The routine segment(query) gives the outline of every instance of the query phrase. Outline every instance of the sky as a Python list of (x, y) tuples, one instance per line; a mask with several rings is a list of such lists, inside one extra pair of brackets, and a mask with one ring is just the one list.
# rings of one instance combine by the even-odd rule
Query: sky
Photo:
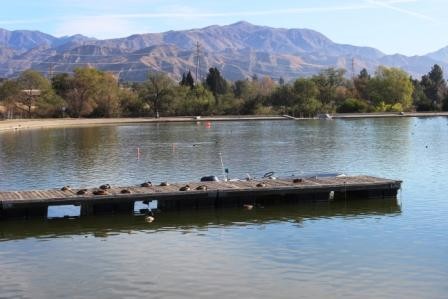
[(360, 46), (369, 46), (377, 48), (387, 54), (423, 55), (448, 46), (448, 4), (447, 0), (293, 0), (272, 1), (257, 0), (192, 0), (188, 1), (174, 0), (9, 0), (0, 0), (0, 27), (9, 30), (37, 30), (57, 36), (80, 34), (101, 39), (122, 37), (140, 33), (149, 33), (205, 27), (211, 25), (225, 25), (244, 20), (257, 25), (286, 28), (307, 28), (317, 30), (335, 42)]

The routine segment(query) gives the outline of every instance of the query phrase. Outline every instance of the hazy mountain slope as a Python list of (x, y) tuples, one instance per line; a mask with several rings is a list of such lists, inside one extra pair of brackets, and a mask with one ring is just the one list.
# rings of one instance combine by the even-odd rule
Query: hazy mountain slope
[(425, 56), (429, 58), (447, 63), (448, 63), (448, 46), (437, 51), (430, 53), (426, 55)]
[(433, 64), (438, 63), (444, 66), (448, 61), (448, 48), (423, 56), (386, 55), (376, 49), (335, 43), (320, 33), (309, 29), (287, 29), (253, 25), (245, 21), (225, 26), (211, 26), (199, 29), (133, 35), (125, 38), (102, 40), (94, 40), (81, 35), (58, 38), (36, 31), (14, 31), (0, 30), (0, 76), (14, 76), (19, 72), (31, 67), (46, 74), (72, 71), (76, 67), (89, 66), (116, 73), (123, 80), (141, 81), (146, 79), (148, 71), (162, 71), (177, 79), (181, 77), (182, 73), (190, 70), (195, 73), (197, 60), (196, 45), (200, 45), (200, 63), (199, 74), (202, 79), (210, 67), (218, 67), (226, 78), (233, 80), (246, 78), (254, 75), (263, 76), (270, 76), (276, 79), (282, 77), (287, 80), (314, 74), (325, 68), (332, 67), (341, 67), (347, 69), (347, 75), (359, 72), (363, 67), (373, 72), (379, 64), (403, 68), (416, 78), (428, 72)]

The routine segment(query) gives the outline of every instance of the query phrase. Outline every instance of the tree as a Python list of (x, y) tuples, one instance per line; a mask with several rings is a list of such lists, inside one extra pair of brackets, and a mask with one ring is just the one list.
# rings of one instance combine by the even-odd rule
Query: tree
[(96, 102), (96, 106), (93, 112), (94, 116), (101, 117), (116, 117), (120, 116), (120, 92), (118, 82), (116, 78), (110, 73), (102, 73), (97, 83), (98, 91), (95, 101)]
[(321, 107), (321, 103), (317, 100), (320, 92), (318, 87), (314, 80), (305, 78), (300, 78), (295, 81), (293, 87), (296, 99), (294, 104), (296, 113), (302, 113), (308, 115), (315, 115)]
[(368, 83), (371, 78), (370, 74), (368, 72), (365, 68), (363, 68), (360, 73), (354, 80), (354, 85), (356, 92), (356, 96), (366, 101), (368, 97), (367, 90)]
[(88, 116), (96, 107), (96, 100), (101, 88), (99, 84), (103, 74), (102, 72), (92, 68), (78, 68), (74, 70), (74, 74), (70, 81), (70, 88), (67, 93), (66, 98), (70, 113), (76, 117)]
[(192, 75), (190, 69), (187, 74), (183, 73), (182, 76), (182, 80), (181, 78), (180, 85), (183, 86), (187, 86), (191, 88), (191, 89), (194, 88), (195, 84), (194, 79)]
[(40, 95), (48, 93), (51, 88), (50, 82), (41, 74), (33, 70), (27, 70), (22, 72), (17, 80), (18, 84), (22, 91), (21, 103), (27, 107), (27, 112), (29, 119), (32, 115), (32, 110), (34, 106), (36, 101), (40, 96)]
[(16, 101), (20, 98), (21, 94), (21, 90), (17, 81), (13, 80), (6, 80), (6, 81), (1, 84), (3, 85), (0, 85), (0, 102), (2, 102), (5, 107), (6, 107), (7, 111), (6, 113), (8, 118), (12, 118), (13, 117), (14, 109), (16, 105)]
[(66, 97), (68, 92), (71, 88), (71, 79), (72, 79), (68, 73), (63, 73), (59, 74), (56, 74), (56, 75), (52, 77), (51, 82), (52, 87), (56, 94), (62, 97)]
[(322, 71), (317, 75), (313, 76), (312, 78), (316, 85), (319, 90), (319, 99), (323, 106), (323, 109), (327, 111), (334, 111), (337, 104), (336, 97), (336, 88), (339, 86), (343, 86), (347, 85), (347, 81), (344, 77), (346, 70), (342, 69), (329, 68)]
[(444, 100), (447, 96), (448, 92), (447, 91), (447, 85), (444, 79), (443, 75), (443, 71), (439, 65), (435, 64), (432, 68), (430, 72), (422, 77), (421, 83), (424, 92), (427, 98), (432, 102), (431, 105), (433, 110), (441, 110)]
[(389, 68), (381, 66), (377, 69), (375, 77), (370, 80), (368, 86), (368, 91), (369, 97), (374, 105), (381, 111), (384, 110), (398, 110), (402, 111), (410, 108), (412, 104), (412, 96), (414, 89), (413, 85), (409, 76), (405, 71), (397, 68)]
[(422, 85), (419, 80), (415, 79), (416, 80), (411, 80), (414, 87), (414, 90), (412, 95), (412, 99), (413, 103), (416, 108), (417, 111), (428, 111), (433, 109), (432, 105), (432, 101), (427, 97), (425, 93)]
[(227, 93), (228, 87), (227, 81), (222, 77), (219, 70), (215, 67), (216, 68), (210, 68), (208, 73), (206, 79), (205, 83), (208, 89), (212, 92), (215, 97), (218, 95), (222, 95), (226, 93)]
[(162, 73), (152, 73), (148, 75), (148, 80), (143, 84), (143, 88), (140, 92), (140, 97), (146, 102), (150, 105), (150, 108), (153, 112), (155, 117), (159, 117), (161, 110), (169, 104), (170, 99), (172, 99), (173, 91), (174, 87), (174, 83), (166, 74)]

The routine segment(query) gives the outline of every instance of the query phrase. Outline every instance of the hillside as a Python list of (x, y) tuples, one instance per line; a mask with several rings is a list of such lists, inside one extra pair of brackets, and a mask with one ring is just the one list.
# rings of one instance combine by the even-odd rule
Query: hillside
[(335, 43), (321, 33), (307, 29), (287, 29), (258, 26), (243, 21), (225, 26), (211, 26), (199, 29), (133, 35), (125, 38), (98, 40), (79, 35), (59, 38), (36, 31), (8, 31), (0, 28), (0, 77), (13, 76), (29, 67), (47, 73), (71, 72), (75, 67), (90, 66), (116, 73), (122, 80), (143, 81), (149, 71), (162, 71), (177, 79), (184, 71), (195, 70), (197, 58), (196, 45), (200, 45), (200, 73), (202, 78), (210, 67), (218, 67), (227, 79), (234, 80), (254, 76), (270, 76), (276, 79), (282, 77), (287, 80), (316, 73), (323, 68), (338, 67), (347, 68), (349, 75), (353, 71), (357, 74), (363, 67), (373, 72), (378, 65), (385, 65), (403, 68), (412, 75), (417, 77), (428, 72), (433, 64), (438, 63), (443, 66), (448, 62), (446, 49), (423, 56), (386, 55), (377, 49)]

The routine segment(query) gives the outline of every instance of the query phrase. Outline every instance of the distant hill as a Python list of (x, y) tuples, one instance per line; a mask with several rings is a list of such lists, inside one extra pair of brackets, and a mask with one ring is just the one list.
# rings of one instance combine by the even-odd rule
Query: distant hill
[(276, 79), (282, 77), (286, 80), (314, 74), (325, 68), (332, 67), (345, 67), (350, 75), (353, 70), (357, 74), (363, 67), (373, 72), (378, 65), (400, 67), (416, 77), (428, 72), (433, 64), (437, 63), (443, 66), (448, 64), (448, 47), (424, 56), (387, 55), (376, 49), (335, 43), (321, 33), (307, 29), (287, 29), (258, 26), (243, 21), (225, 26), (211, 26), (199, 29), (133, 35), (125, 38), (98, 40), (79, 35), (59, 38), (36, 31), (8, 31), (0, 28), (0, 77), (13, 76), (29, 67), (46, 73), (71, 72), (75, 67), (90, 66), (116, 73), (122, 80), (143, 81), (149, 71), (163, 71), (178, 79), (184, 71), (195, 70), (197, 58), (196, 45), (200, 45), (199, 57), (201, 77), (205, 76), (209, 67), (218, 67), (227, 79), (234, 80), (257, 76), (270, 76)]

